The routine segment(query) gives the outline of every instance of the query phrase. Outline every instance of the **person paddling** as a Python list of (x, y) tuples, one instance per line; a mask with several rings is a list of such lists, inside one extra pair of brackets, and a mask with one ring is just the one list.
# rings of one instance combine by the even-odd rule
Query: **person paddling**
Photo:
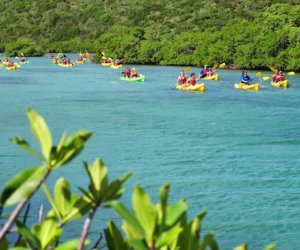
[(250, 81), (251, 82), (253, 78), (252, 78), (248, 75), (247, 71), (242, 71), (241, 79), (241, 83), (243, 83), (249, 85), (250, 85)]
[(185, 74), (184, 70), (183, 69), (180, 73), (180, 75), (178, 77), (177, 84), (180, 85), (184, 85), (186, 83), (187, 79), (186, 75)]
[(201, 69), (199, 74), (198, 79), (203, 78), (207, 76), (207, 70), (208, 72), (207, 65), (204, 65), (203, 69)]
[(188, 78), (186, 83), (189, 85), (193, 85), (192, 86), (196, 85), (197, 81), (196, 76), (195, 78), (195, 73), (191, 73), (190, 77)]

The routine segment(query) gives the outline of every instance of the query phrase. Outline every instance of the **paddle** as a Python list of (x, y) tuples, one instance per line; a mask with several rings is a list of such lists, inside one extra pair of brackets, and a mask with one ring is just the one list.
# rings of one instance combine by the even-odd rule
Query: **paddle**
[(192, 66), (188, 66), (184, 69), (185, 73), (188, 73), (190, 71), (191, 67)]
[(220, 70), (221, 69), (225, 67), (226, 65), (226, 63), (223, 63), (219, 65)]

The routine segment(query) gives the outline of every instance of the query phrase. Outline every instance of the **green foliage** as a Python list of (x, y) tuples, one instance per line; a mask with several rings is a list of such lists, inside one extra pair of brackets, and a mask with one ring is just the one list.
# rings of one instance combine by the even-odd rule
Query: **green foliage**
[(34, 42), (26, 38), (20, 38), (14, 42), (7, 43), (5, 47), (5, 51), (4, 51), (7, 56), (20, 56), (22, 52), (25, 56), (40, 56), (44, 54), (44, 53), (41, 47)]
[(190, 222), (187, 221), (187, 206), (186, 201), (182, 200), (174, 204), (168, 204), (167, 199), (168, 201), (169, 184), (162, 186), (160, 193), (160, 203), (154, 205), (146, 192), (139, 186), (135, 187), (132, 198), (132, 202), (134, 214), (130, 211), (119, 201), (113, 201), (110, 204), (121, 217), (123, 222), (122, 228), (126, 235), (126, 240), (115, 240), (113, 236), (121, 234), (115, 228), (114, 224), (109, 223), (105, 233), (109, 249), (119, 249), (121, 244), (126, 245), (126, 249), (175, 249), (184, 249), (188, 250), (199, 249), (205, 249), (208, 247), (213, 250), (219, 248), (214, 238), (213, 234), (210, 233), (204, 236), (202, 243), (200, 240), (200, 235), (201, 223), (205, 213), (201, 213)]

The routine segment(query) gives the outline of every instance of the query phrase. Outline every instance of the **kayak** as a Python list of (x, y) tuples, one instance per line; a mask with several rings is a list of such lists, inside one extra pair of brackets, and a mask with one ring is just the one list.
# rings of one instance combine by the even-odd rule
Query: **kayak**
[(111, 66), (111, 63), (101, 63), (102, 66)]
[(13, 70), (16, 70), (17, 68), (17, 66), (15, 65), (13, 66), (9, 66), (11, 67), (7, 66), (6, 69), (11, 71)]
[(29, 64), (30, 62), (31, 61), (27, 61), (23, 62), (20, 62), (20, 64)]
[(119, 65), (111, 65), (110, 67), (114, 69), (119, 69), (123, 67), (123, 65), (121, 64)]
[(130, 78), (121, 76), (120, 79), (124, 81), (137, 82), (144, 82), (145, 80), (145, 76), (141, 74), (139, 74), (138, 77), (134, 77)]
[(7, 61), (3, 61), (1, 62), (5, 65), (8, 65), (9, 62)]
[(52, 60), (52, 64), (58, 64), (58, 61)]
[(237, 83), (233, 86), (238, 89), (249, 90), (254, 90), (258, 91), (260, 88), (260, 84), (258, 83), (249, 85), (247, 84), (241, 83)]
[(179, 85), (179, 84), (176, 85), (176, 89), (180, 90), (189, 91), (196, 91), (201, 92), (205, 90), (205, 84), (203, 83), (199, 83), (201, 84), (193, 85), (189, 85), (187, 86), (183, 84)]
[(70, 63), (71, 64), (66, 64), (58, 63), (58, 66), (65, 67), (74, 67), (75, 65), (76, 64)]
[(273, 82), (272, 80), (271, 84), (273, 87), (282, 88), (288, 88), (289, 86), (288, 80), (283, 80), (285, 81)]
[(210, 76), (208, 76), (201, 79), (208, 80), (219, 80), (219, 76), (217, 73), (216, 75)]

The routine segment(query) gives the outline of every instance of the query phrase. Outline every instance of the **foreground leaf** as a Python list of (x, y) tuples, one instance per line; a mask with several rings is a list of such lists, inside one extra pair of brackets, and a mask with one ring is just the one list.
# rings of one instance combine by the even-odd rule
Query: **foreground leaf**
[(37, 186), (42, 180), (47, 172), (47, 168), (44, 166), (40, 166), (36, 167), (33, 167), (23, 170), (20, 172), (9, 181), (4, 187), (1, 196), (1, 204), (2, 204), (7, 207), (12, 205), (15, 204), (31, 195)]
[(45, 121), (41, 115), (31, 108), (29, 108), (27, 112), (28, 120), (29, 118), (31, 128), (33, 133), (37, 139), (41, 147), (41, 150), (46, 160), (49, 161), (51, 151), (52, 143), (52, 137), (49, 129)]

